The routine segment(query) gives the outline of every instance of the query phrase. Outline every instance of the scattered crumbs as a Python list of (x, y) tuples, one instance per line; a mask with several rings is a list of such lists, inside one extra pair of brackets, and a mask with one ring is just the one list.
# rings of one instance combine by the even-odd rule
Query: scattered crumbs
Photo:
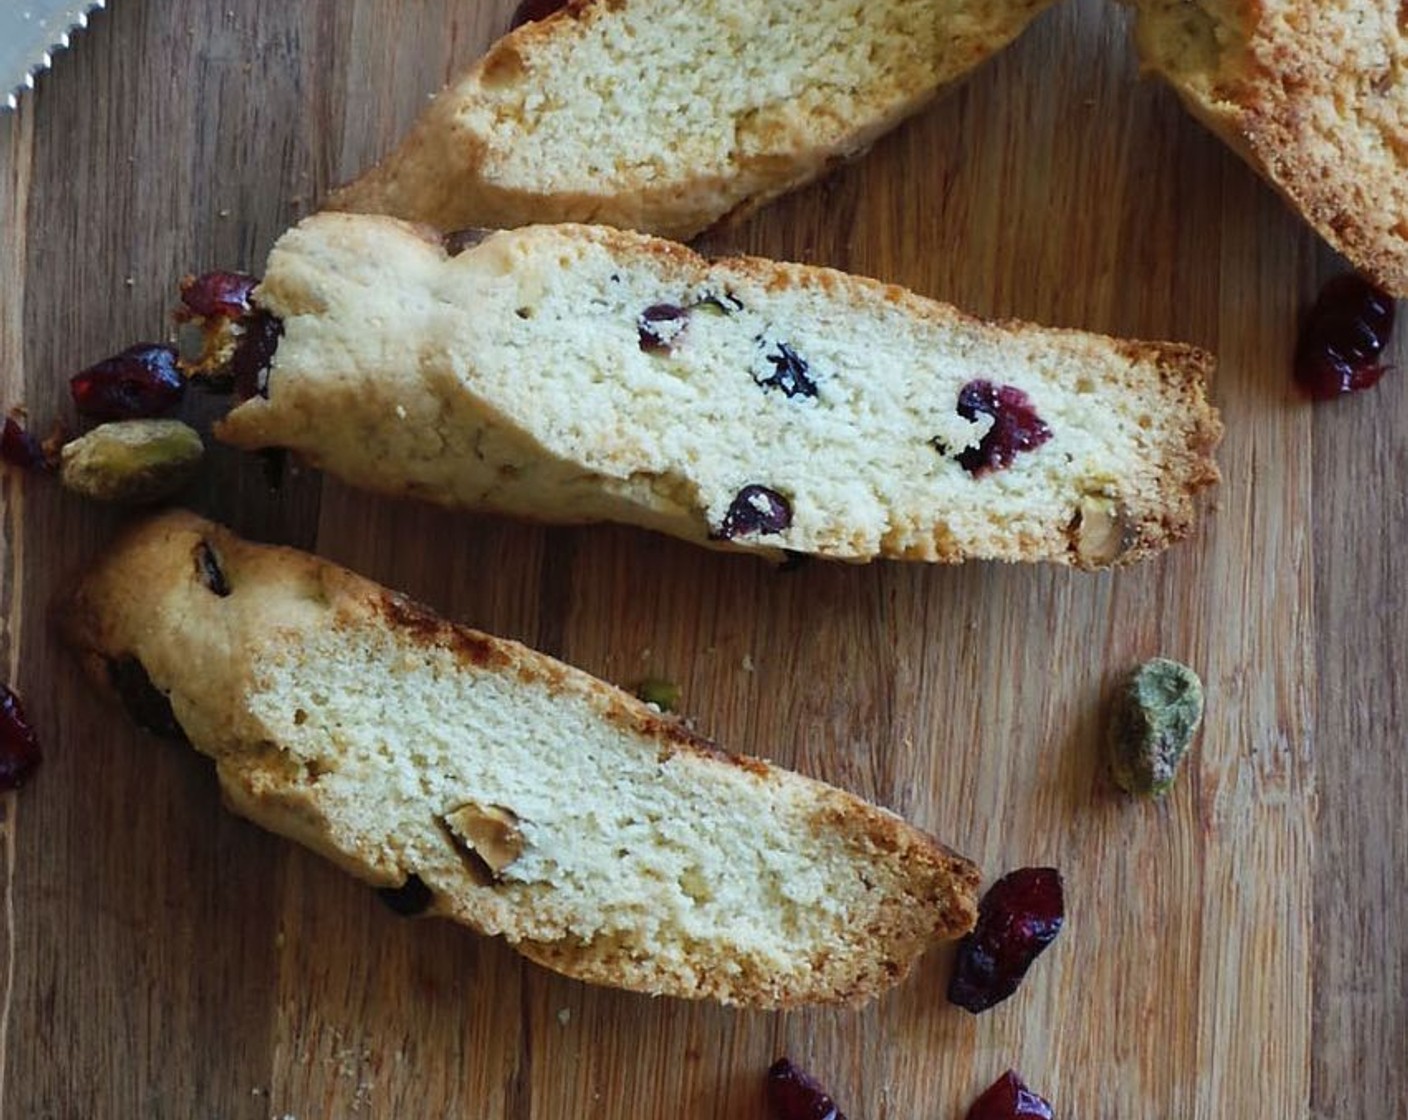
[(570, 1023), (571, 1017), (571, 1009), (568, 1007), (563, 1007), (557, 1013), (557, 1019), (560, 1025), (565, 1027)]
[(903, 747), (907, 750), (914, 750), (914, 744), (912, 738), (906, 735), (902, 740)]
[(394, 410), (397, 417), (402, 420), (406, 419), (408, 414), (404, 406), (398, 403), (396, 405)]
[(707, 656), (713, 656), (716, 652), (716, 646), (710, 645), (704, 649), (703, 653)]
[(135, 282), (134, 278), (131, 276), (127, 276), (124, 280), (124, 285), (130, 288), (134, 286)]
[(226, 218), (230, 216), (231, 211), (227, 208), (222, 208), (218, 210), (218, 216), (221, 218)]
[(251, 1090), (251, 1095), (255, 1097), (268, 1096), (269, 1094), (269, 1089), (257, 1086)]
[(750, 673), (755, 672), (755, 664), (751, 654), (745, 654), (741, 661), (741, 666), (744, 671)]
[(641, 651), (640, 656), (640, 661), (647, 661), (653, 656), (653, 650), (648, 647)]

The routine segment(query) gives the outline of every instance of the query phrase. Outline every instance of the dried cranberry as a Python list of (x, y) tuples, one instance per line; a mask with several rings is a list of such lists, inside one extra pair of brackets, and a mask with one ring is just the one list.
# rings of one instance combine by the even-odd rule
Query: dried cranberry
[(775, 491), (757, 484), (750, 484), (738, 492), (731, 504), (718, 531), (712, 535), (714, 539), (728, 540), (745, 534), (782, 532), (790, 526), (792, 519), (792, 509), (787, 499)]
[(168, 696), (155, 687), (141, 662), (135, 657), (128, 656), (108, 662), (109, 680), (122, 701), (129, 715), (139, 727), (166, 738), (185, 740), (185, 733), (176, 719)]
[(774, 373), (760, 379), (755, 373), (754, 378), (759, 387), (780, 389), (788, 398), (803, 397), (816, 397), (818, 385), (809, 377), (809, 363), (785, 342), (778, 342), (775, 350), (764, 354), (765, 360), (774, 366)]
[(249, 314), (253, 309), (252, 292), (259, 282), (256, 277), (244, 273), (225, 271), (213, 271), (197, 277), (188, 277), (181, 282), (181, 300), (192, 315), (209, 318), (217, 317), (236, 318)]
[(180, 402), (186, 384), (176, 366), (176, 350), (168, 346), (153, 344), (137, 344), (76, 374), (70, 382), (72, 396), (80, 414), (103, 420), (114, 420), (152, 417), (167, 412)]
[(4, 422), (3, 431), (0, 435), (0, 459), (13, 466), (30, 470), (50, 470), (52, 466), (40, 442), (14, 417), (9, 415)]
[(14, 790), (22, 786), (41, 762), (41, 752), (36, 735), (28, 721), (18, 697), (6, 685), (0, 685), (0, 790)]
[(773, 1120), (846, 1120), (844, 1116), (817, 1080), (794, 1065), (784, 1056), (770, 1067), (767, 1074), (767, 1094), (769, 1107)]
[(1063, 884), (1058, 870), (1051, 868), (1026, 868), (1009, 873), (994, 884), (980, 902), (976, 927), (960, 944), (954, 972), (948, 990), (948, 1000), (974, 1013), (984, 1011), (1011, 996), (1036, 958), (1058, 934), (1064, 921)]
[(1036, 412), (1026, 394), (1017, 388), (1005, 385), (997, 387), (987, 380), (975, 380), (964, 385), (958, 398), (957, 411), (964, 419), (975, 420), (980, 415), (992, 416), (995, 421), (976, 447), (968, 447), (958, 454), (957, 460), (962, 467), (977, 476), (1010, 466), (1017, 452), (1036, 449), (1051, 438), (1052, 432)]
[(637, 322), (639, 346), (642, 351), (654, 353), (671, 353), (686, 329), (689, 313), (687, 309), (671, 304), (662, 303), (647, 307), (639, 316)]
[(410, 874), (402, 885), (398, 887), (377, 888), (376, 893), (381, 901), (397, 914), (408, 917), (415, 916), (425, 911), (433, 902), (433, 895), (428, 886), (416, 874)]
[(510, 29), (516, 28), (526, 23), (539, 21), (546, 18), (567, 5), (565, 0), (521, 0), (511, 18)]
[(1025, 1117), (1034, 1120), (1052, 1120), (1052, 1112), (1049, 1103), (1029, 1089), (1014, 1071), (1008, 1070), (987, 1090), (975, 1102), (966, 1115), (966, 1120), (1020, 1120)]
[(283, 333), (283, 321), (264, 310), (258, 309), (243, 322), (243, 332), (229, 360), (228, 369), (233, 378), (236, 396), (240, 401), (256, 396), (268, 397), (268, 381), (267, 374)]
[(1377, 383), (1387, 370), (1377, 361), (1391, 339), (1396, 309), (1390, 296), (1356, 274), (1350, 273), (1333, 278), (1323, 287), (1298, 337), (1295, 359), (1295, 378), (1303, 390), (1313, 399), (1326, 400), (1367, 388)]

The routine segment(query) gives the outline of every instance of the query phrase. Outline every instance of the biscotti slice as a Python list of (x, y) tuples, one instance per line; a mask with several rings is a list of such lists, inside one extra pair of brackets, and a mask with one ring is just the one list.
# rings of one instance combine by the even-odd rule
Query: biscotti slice
[(1211, 453), (1222, 429), (1203, 389), (1211, 359), (1193, 348), (978, 320), (898, 288), (825, 269), (739, 258), (710, 263), (680, 245), (604, 227), (544, 226), (497, 233), (453, 257), (428, 231), (387, 218), (328, 213), (305, 220), (277, 242), (255, 298), (284, 331), (261, 392), (233, 409), (215, 430), (242, 448), (288, 447), (351, 483), (381, 491), (545, 520), (628, 522), (708, 545), (780, 555), (780, 549), (858, 562), (874, 558), (1048, 560), (1090, 568), (1141, 558), (1186, 535), (1194, 521), (1194, 493), (1218, 479)]
[(528, 957), (578, 979), (646, 992), (760, 1007), (865, 1000), (898, 981), (930, 944), (965, 933), (975, 919), (975, 867), (892, 814), (819, 782), (717, 748), (676, 721), (607, 684), (531, 650), (448, 622), (344, 569), (291, 550), (253, 545), (188, 513), (173, 513), (145, 523), (121, 540), (84, 581), (65, 614), (68, 633), (99, 683), (116, 688), (142, 723), (179, 734), (212, 759), (231, 809), (330, 858), (352, 874), (484, 933), (503, 936)]
[(1282, 193), (1333, 247), (1398, 298), (1408, 296), (1408, 8), (1399, 0), (1131, 0), (1137, 9), (1136, 38), (1143, 63), (1169, 81), (1189, 108)]
[(333, 195), (331, 208), (391, 214), (449, 229), (470, 226), (510, 227), (535, 222), (588, 221), (687, 239), (729, 213), (752, 207), (817, 177), (839, 161), (857, 156), (885, 132), (1010, 41), (1052, 0), (600, 0), (575, 0), (558, 13), (510, 33), (432, 102), (397, 149), (374, 169)]

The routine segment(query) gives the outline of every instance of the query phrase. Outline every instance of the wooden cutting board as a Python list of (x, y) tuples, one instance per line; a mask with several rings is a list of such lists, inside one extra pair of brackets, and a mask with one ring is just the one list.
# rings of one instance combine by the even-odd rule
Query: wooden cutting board
[[(221, 811), (211, 770), (197, 755), (138, 734), (89, 691), (45, 619), (52, 599), (123, 517), (7, 472), (0, 493), (4, 663), (45, 739), (47, 760), (29, 789), (1, 798), (0, 1109), (13, 1118), (488, 1118), (492, 1120), (763, 1120), (762, 1071), (781, 1053), (820, 1073), (852, 1119), (957, 1120), (979, 1090), (1012, 1065), (1070, 1118), (1408, 1117), (1408, 900), (1397, 872), (1408, 863), (1408, 667), (1403, 618), (1408, 596), (1408, 378), (1399, 373), (1363, 397), (1317, 408), (1297, 399), (1287, 376), (1297, 312), (1338, 263), (1257, 179), (1135, 71), (1124, 12), (1099, 0), (1066, 0), (1009, 51), (853, 166), (703, 243), (867, 272), (988, 315), (1199, 343), (1221, 355), (1214, 390), (1228, 425), (1221, 486), (1195, 539), (1160, 560), (1111, 576), (1029, 567), (812, 566), (786, 573), (621, 528), (544, 529), (371, 499), (304, 471), (271, 493), (259, 463), (217, 448), (195, 505), (251, 536), (310, 547), (484, 629), (513, 636), (624, 685), (650, 674), (681, 683), (684, 709), (708, 734), (888, 804), (980, 861), (990, 877), (1018, 865), (1056, 864), (1066, 876), (1069, 924), (1013, 1000), (978, 1018), (946, 1005), (950, 953), (934, 952), (903, 987), (869, 1008), (766, 1015), (594, 990), (523, 963), (505, 947), (442, 924), (403, 921), (330, 865)], [(178, 275), (218, 265), (257, 269), (276, 235), (389, 145), (433, 91), (507, 26), (509, 0), (116, 0), (0, 130), (0, 405), (26, 404), (36, 420), (68, 415), (66, 377), (129, 342), (163, 335)], [(1117, 796), (1099, 764), (1101, 690), (1134, 662), (1161, 653), (1188, 661), (1204, 674), (1210, 707), (1198, 754), (1162, 805)]]

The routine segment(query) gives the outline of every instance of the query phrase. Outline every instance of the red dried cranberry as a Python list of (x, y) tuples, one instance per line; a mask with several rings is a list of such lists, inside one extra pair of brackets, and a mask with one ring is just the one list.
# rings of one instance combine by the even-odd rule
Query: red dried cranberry
[(1029, 398), (1023, 391), (1011, 386), (996, 387), (987, 380), (975, 380), (962, 387), (956, 410), (964, 419), (975, 420), (980, 415), (992, 416), (995, 421), (976, 447), (968, 447), (958, 454), (957, 460), (962, 467), (977, 476), (1010, 466), (1017, 452), (1036, 449), (1051, 438), (1052, 432), (1032, 406)]
[(168, 346), (153, 344), (137, 344), (74, 375), (70, 383), (72, 396), (80, 414), (103, 420), (113, 420), (151, 417), (167, 412), (181, 400), (186, 384), (177, 368), (175, 350)]
[(0, 790), (14, 790), (22, 786), (41, 762), (41, 752), (36, 735), (28, 721), (18, 697), (6, 685), (0, 685)]
[(1379, 381), (1388, 368), (1377, 361), (1391, 338), (1396, 310), (1391, 297), (1356, 274), (1350, 273), (1333, 278), (1323, 287), (1298, 336), (1295, 360), (1295, 380), (1312, 399), (1325, 400), (1371, 387)]
[(1012, 872), (995, 882), (980, 902), (976, 928), (960, 942), (955, 968), (948, 990), (948, 1000), (974, 1013), (983, 1011), (1012, 996), (1034, 960), (1058, 934), (1064, 921), (1063, 885), (1059, 872), (1053, 868), (1026, 868)]
[(3, 431), (0, 435), (0, 459), (13, 466), (30, 470), (50, 470), (52, 466), (47, 457), (39, 440), (29, 433), (15, 417), (9, 415), (4, 422)]
[(639, 316), (637, 322), (639, 346), (642, 351), (653, 353), (671, 353), (687, 327), (689, 313), (687, 309), (671, 304), (662, 303), (647, 307)]
[(741, 489), (731, 503), (719, 529), (711, 535), (714, 539), (729, 540), (741, 535), (782, 532), (790, 526), (792, 519), (792, 509), (787, 499), (772, 489), (756, 484), (750, 484)]
[(526, 23), (539, 21), (546, 18), (567, 5), (565, 0), (521, 0), (511, 18), (510, 29), (516, 28)]
[(268, 372), (283, 333), (283, 321), (264, 310), (258, 309), (244, 321), (242, 334), (229, 360), (228, 369), (233, 378), (236, 398), (244, 401), (256, 395), (268, 397)]
[[(764, 354), (765, 360), (774, 366), (774, 373), (761, 379), (754, 375), (755, 382), (761, 387), (780, 389), (788, 398), (803, 397), (815, 397), (817, 393), (816, 383), (809, 377), (809, 364), (785, 342), (778, 342), (775, 350)], [(762, 342), (761, 335), (757, 341)]]
[(237, 318), (250, 313), (253, 309), (252, 292), (259, 282), (256, 277), (244, 273), (225, 271), (213, 271), (197, 277), (188, 277), (181, 282), (181, 300), (192, 315), (209, 318), (218, 317)]
[(784, 1056), (770, 1067), (767, 1074), (767, 1097), (773, 1120), (847, 1120), (816, 1079), (794, 1065)]
[(1026, 1117), (1035, 1120), (1052, 1120), (1053, 1115), (1049, 1103), (1029, 1089), (1015, 1071), (1009, 1070), (982, 1094), (966, 1114), (966, 1120), (1021, 1120)]
[(433, 902), (433, 893), (420, 877), (411, 873), (400, 887), (377, 888), (376, 893), (379, 899), (394, 912), (402, 916), (413, 917), (425, 911)]

